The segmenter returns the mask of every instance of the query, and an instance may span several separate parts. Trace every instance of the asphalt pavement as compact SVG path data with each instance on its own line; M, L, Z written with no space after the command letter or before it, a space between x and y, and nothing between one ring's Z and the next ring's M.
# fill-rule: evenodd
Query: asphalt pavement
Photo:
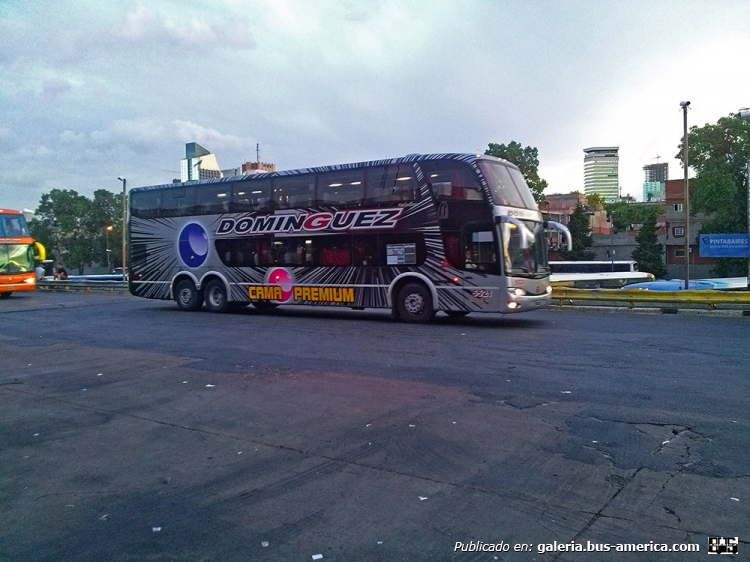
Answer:
M0 561L289 561L698 560L707 557L709 537L738 537L739 560L750 553L750 421L748 417L750 317L618 313L547 310L513 316L483 315L454 320L440 315L432 325L410 325L391 320L388 312L304 307L222 314L180 312L174 303L110 294L36 292L16 295L0 303ZM662 544L672 549L699 548L700 552L659 552ZM617 552L617 545L632 545L638 553Z

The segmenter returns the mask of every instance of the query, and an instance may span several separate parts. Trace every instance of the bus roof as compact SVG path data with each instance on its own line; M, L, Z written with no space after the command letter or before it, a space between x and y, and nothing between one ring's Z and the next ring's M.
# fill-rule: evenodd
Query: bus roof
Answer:
M21 215L24 214L20 211L10 209L0 208L0 213L7 214L17 215Z
M206 179L138 187L132 188L130 192L136 191L194 185L202 185L214 183L237 181L244 179L284 177L309 173L317 173L375 166L381 166L427 160L453 160L467 162L471 162L479 160L489 160L506 164L518 168L515 164L507 160L488 155L465 153L440 153L438 154L409 154L405 156L395 158L316 167L248 174Z

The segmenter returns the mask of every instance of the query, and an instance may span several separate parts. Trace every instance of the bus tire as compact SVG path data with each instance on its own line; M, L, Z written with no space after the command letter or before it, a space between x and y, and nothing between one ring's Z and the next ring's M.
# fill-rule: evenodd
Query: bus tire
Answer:
M206 306L209 311L218 313L225 312L228 307L228 301L227 292L223 282L217 279L213 279L207 284L204 291L204 298Z
M12 293L13 292L2 292L4 293L0 293L0 299L7 299L11 297Z
M397 306L400 318L406 322L411 323L426 323L431 321L435 314L432 301L432 296L426 286L421 283L409 283L400 289L398 296Z
M174 295L176 303L181 310L188 311L195 311L200 309L203 303L202 295L197 289L194 283L188 279L184 279L176 284Z

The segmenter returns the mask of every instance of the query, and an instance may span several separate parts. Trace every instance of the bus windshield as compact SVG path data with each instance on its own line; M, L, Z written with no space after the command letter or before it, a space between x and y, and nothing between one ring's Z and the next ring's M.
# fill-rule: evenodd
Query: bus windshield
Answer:
M6 245L0 245L0 273L9 274L30 272L34 270L34 255L32 246L29 244L8 244Z
M0 214L0 236L5 237L15 237L28 236L30 235L24 216L20 214Z
M538 210L538 206L520 171L515 168L502 163L489 160L479 160L479 166L490 187L496 205Z
M546 241L542 222L518 220L513 222L505 222L500 225L502 233L504 259L506 275L513 276L535 276L543 277L549 275L549 268Z

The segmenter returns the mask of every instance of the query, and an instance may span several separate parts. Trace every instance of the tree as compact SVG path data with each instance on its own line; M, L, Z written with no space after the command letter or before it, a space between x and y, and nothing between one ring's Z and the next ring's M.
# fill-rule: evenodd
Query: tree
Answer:
M656 231L656 213L655 211L646 217L636 238L637 247L632 253L632 257L636 260L640 271L652 273L657 278L662 278L666 276L667 272L663 260L664 249L663 245L659 243Z
M120 264L122 255L122 193L114 193L104 189L95 190L91 206L91 210L86 220L86 227L92 238L92 246L94 250L94 260L104 264L108 263L107 254L107 245L110 251L110 257L109 262L113 264ZM106 226L113 226L111 231L106 231Z
M591 230L589 226L589 213L588 208L583 205L579 201L570 217L568 225L572 238L573 251L563 251L563 257L567 260L593 260L596 254L590 249L593 242L591 238Z
M538 155L538 148L529 146L524 147L519 143L515 141L511 141L509 145L492 143L489 144L485 154L505 159L518 166L532 193L536 202L540 203L545 200L544 191L548 185L546 180L540 178L538 174L538 168L539 164Z
M601 194L597 193L592 193L586 197L588 206L593 209L604 208L605 204L605 199Z
M651 214L655 214L664 213L664 207L651 205L642 203L636 203L625 201L618 201L605 204L605 209L612 219L615 233L623 232L631 228L631 225L638 224L642 224L648 219Z
M708 124L702 127L691 127L689 134L689 164L696 170L696 176L690 183L690 193L691 213L703 212L710 216L703 224L701 233L743 233L747 231L747 193L748 188L747 163L750 158L750 122L744 121L738 117L730 115L719 119L715 125ZM742 276L746 274L746 259L719 259L715 273L722 277ZM681 143L679 153L676 157L682 161L683 152Z
M55 258L59 262L64 263L70 267L78 267L79 274L83 273L84 266L91 263L93 255L92 241L87 223L91 207L91 201L83 195L79 195L76 191L54 189L49 193L43 194L36 212L36 217L32 224L33 234L39 237L43 244L53 249Z

